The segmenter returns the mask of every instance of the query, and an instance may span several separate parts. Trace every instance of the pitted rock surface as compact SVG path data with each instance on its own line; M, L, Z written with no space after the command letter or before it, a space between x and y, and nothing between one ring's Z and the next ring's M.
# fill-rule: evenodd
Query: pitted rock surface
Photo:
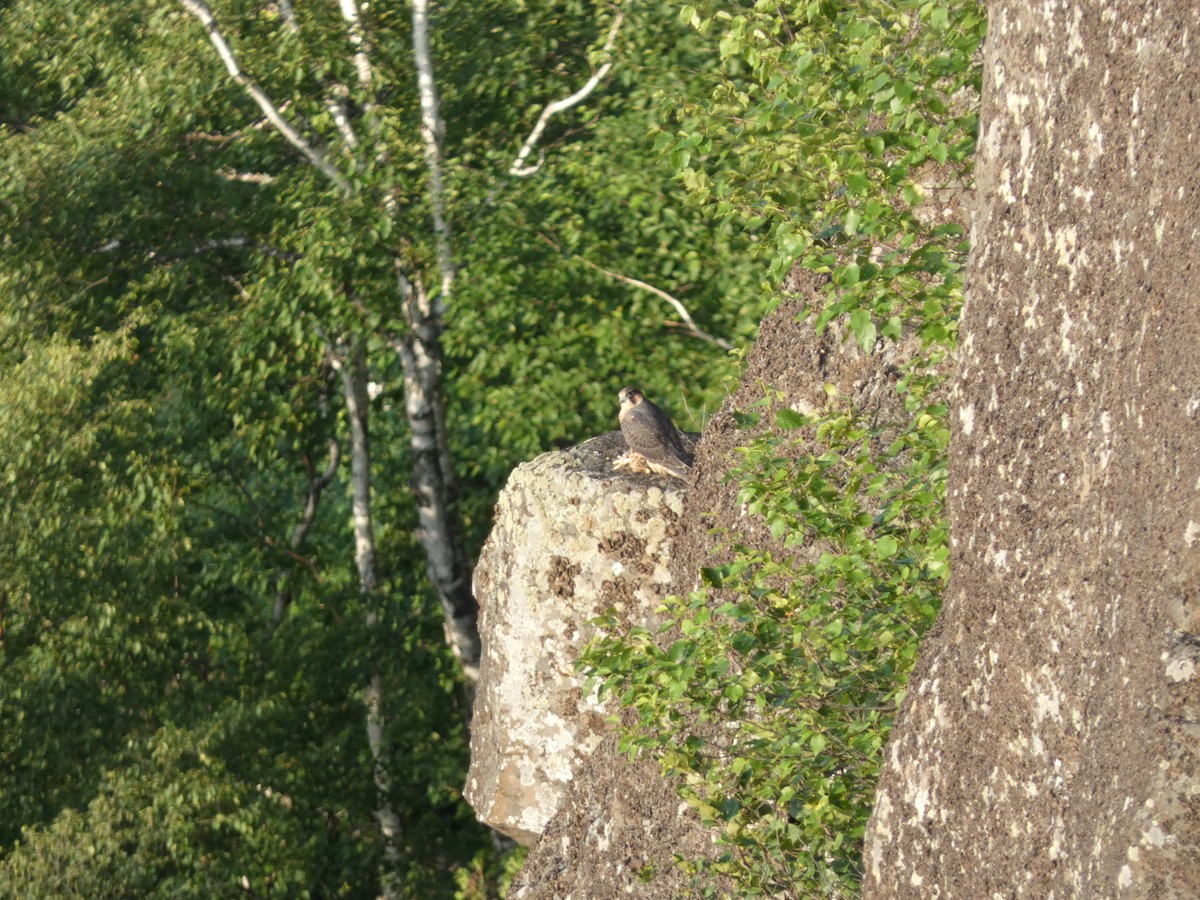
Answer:
M1200 365L1200 306L1196 284L1197 223L1200 219L1200 7L1195 2L1040 4L999 0L991 4L976 188L979 201L955 395L949 476L952 578L940 619L926 642L891 742L865 849L867 898L1085 897L1200 898Z
M648 624L658 603L668 592L670 542L687 487L682 480L657 475L620 473L611 464L627 447L617 431L563 451L548 453L515 468L498 500L494 525L475 571L475 591L480 603L483 652L472 730L472 757L465 795L482 821L525 844L533 844L557 809L578 768L604 736L606 712L573 673L580 651L597 633L587 622L611 608L632 623Z

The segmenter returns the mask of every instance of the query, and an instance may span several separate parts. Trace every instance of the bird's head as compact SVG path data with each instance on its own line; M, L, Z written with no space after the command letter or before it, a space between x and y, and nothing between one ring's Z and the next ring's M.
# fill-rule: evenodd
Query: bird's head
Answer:
M620 405L622 409L630 408L642 402L644 396L638 388L634 387L625 387L618 394Z

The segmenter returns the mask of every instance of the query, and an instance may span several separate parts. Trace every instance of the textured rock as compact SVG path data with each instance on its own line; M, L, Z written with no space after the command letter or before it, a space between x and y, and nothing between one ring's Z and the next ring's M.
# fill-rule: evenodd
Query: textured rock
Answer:
M739 385L707 424L698 451L695 484L686 499L671 560L672 580L678 594L699 588L701 568L727 562L734 557L731 543L769 551L779 560L807 552L806 548L788 545L773 537L761 517L749 515L738 499L739 485L728 478L730 468L740 460L735 450L772 431L776 412L785 408L809 415L828 406L827 384L836 388L839 397L879 424L906 421L908 416L896 387L904 367L921 348L919 338L908 336L900 342L881 341L869 352L862 351L841 322L833 322L818 336L808 319L797 318L804 307L821 303L824 277L799 268L790 275L786 286L788 297L763 322L757 340L748 355ZM776 453L797 455L807 451L796 432L788 435L795 445L778 447ZM749 428L739 423L739 414L759 413L759 424ZM764 387L770 387L770 400L764 407Z
M783 287L787 298L765 320L746 360L739 386L705 426L704 437L697 448L694 484L687 493L670 552L671 594L685 594L698 586L700 567L718 564L730 557L729 540L785 555L798 549L782 547L759 518L747 515L737 498L738 486L725 476L738 458L735 449L769 430L776 410L783 408L809 413L821 408L830 401L824 386L835 385L841 396L880 423L908 419L896 387L904 366L921 347L915 336L898 343L882 341L865 353L838 322L816 336L810 321L797 318L803 306L823 303L824 277L796 268ZM654 760L633 762L618 752L615 740L605 739L581 766L561 805L512 886L510 896L522 900L610 900L615 897L651 899L700 895L673 858L697 859L714 851L714 836L680 800L674 783L662 777ZM967 192L941 190L917 211L925 221L966 223L970 199ZM762 424L750 430L740 426L735 412L760 412ZM944 169L928 171L927 182L943 186L949 179ZM708 883L701 887L720 896L733 896L724 886ZM772 391L771 403L763 408L764 386Z
M526 844L533 844L557 809L574 773L604 736L604 712L592 696L584 696L572 669L581 650L597 632L585 623L612 607L635 624L647 624L667 590L670 539L687 489L683 481L663 476L615 473L611 462L627 448L616 431L562 452L547 453L515 469L498 501L494 526L475 570L475 592L480 602L483 655L472 729L472 757L465 795L482 821Z
M714 836L678 796L675 785L663 777L655 760L631 761L617 750L616 735L609 735L581 767L568 796L509 889L509 900L610 900L617 897L666 899L693 895L688 877L681 871L673 856L696 860L713 851Z
M1195 2L1039 4L1000 0L991 5L977 183L979 207L962 337L949 477L953 577L942 614L922 654L891 743L865 850L866 896L875 898L1046 897L1200 897L1200 449L1200 311L1195 284L1200 158L1200 9Z

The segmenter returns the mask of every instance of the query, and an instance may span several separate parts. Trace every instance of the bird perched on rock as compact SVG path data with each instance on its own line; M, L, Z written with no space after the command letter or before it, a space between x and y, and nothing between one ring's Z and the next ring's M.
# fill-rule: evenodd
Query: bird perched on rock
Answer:
M686 480L690 474L694 458L686 447L682 435L666 412L646 398L637 387L625 387L619 393L620 408L619 419L622 433L631 452L625 465L636 470L641 462L652 472L669 475Z

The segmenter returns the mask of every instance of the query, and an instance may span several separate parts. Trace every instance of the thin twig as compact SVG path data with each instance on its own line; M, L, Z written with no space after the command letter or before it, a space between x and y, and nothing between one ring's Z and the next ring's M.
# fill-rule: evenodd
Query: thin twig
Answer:
M664 300L672 306L681 318L688 333L695 337L715 344L725 350L733 350L734 346L728 340L712 335L697 325L680 300L664 291L642 280L611 271L587 260L580 258L584 263L607 276L630 285L647 291Z
M261 185L266 185L273 184L276 180L276 176L267 173L257 172L242 172L228 168L224 168L217 171L218 175L228 181Z
M647 291L669 303L680 317L687 332L694 337L713 343L725 350L729 351L734 349L734 345L726 339L712 335L697 325L681 301L672 295L644 281L609 270L581 256L573 257L591 268L613 279ZM558 244L545 234L540 234L543 240L559 250Z
M340 462L340 447L336 439L330 437L328 441L329 461L325 470L318 476L313 471L311 462L306 455L305 460L309 476L309 486L301 521L295 525L289 539L289 548L284 548L295 560L308 565L318 583L321 579L314 566L298 553L312 527L323 491L332 482ZM290 569L280 575L270 626L272 631L280 624L291 600L290 585L295 569Z

